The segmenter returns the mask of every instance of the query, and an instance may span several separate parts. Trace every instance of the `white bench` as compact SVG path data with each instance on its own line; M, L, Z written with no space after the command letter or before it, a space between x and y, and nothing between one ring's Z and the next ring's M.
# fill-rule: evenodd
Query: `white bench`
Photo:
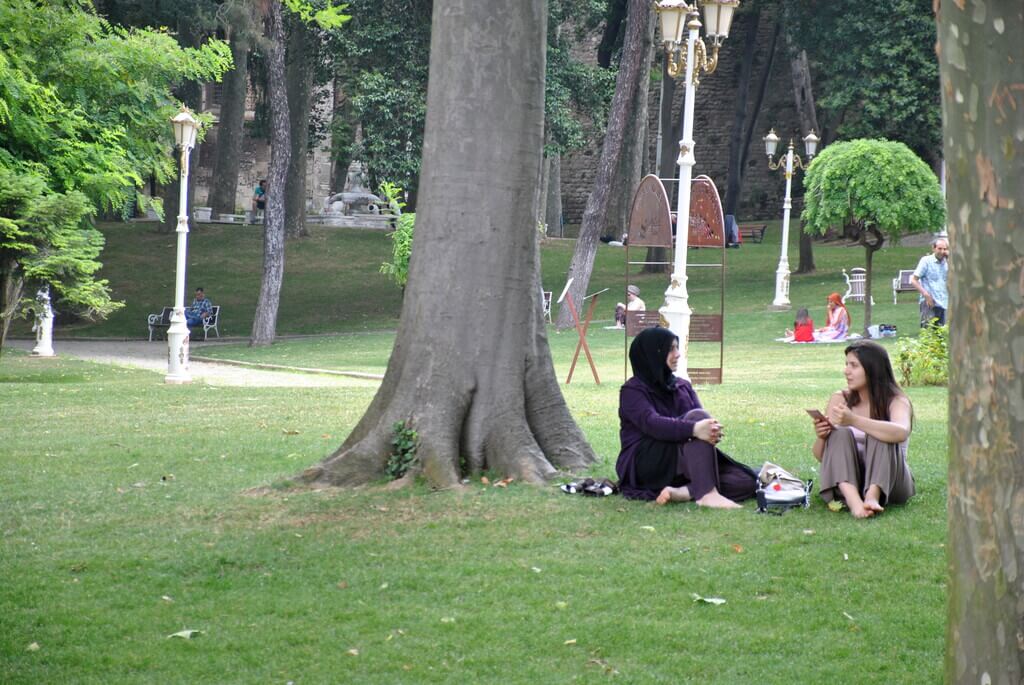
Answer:
M892 287L894 304L897 304L897 297L900 292L918 292L910 280L915 270L910 270L900 270L896 278L892 279Z
M149 342L153 341L154 334L166 336L166 331L170 326L170 319L173 312L173 307L164 307L160 314L149 314L147 320L149 335ZM219 339L219 319L220 305L213 305L211 316L204 320L201 324L191 327L197 330L201 327L203 331L203 341L207 340L209 332L212 331Z

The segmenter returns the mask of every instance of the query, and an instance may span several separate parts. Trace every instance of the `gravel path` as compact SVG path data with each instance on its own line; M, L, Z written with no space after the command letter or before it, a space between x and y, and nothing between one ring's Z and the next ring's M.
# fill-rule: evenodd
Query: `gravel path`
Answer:
M190 372L194 381L220 386L279 387L376 387L380 380L318 373L296 373L285 371L276 371L218 363L190 360ZM95 362L149 370L162 375L167 374L167 342L72 340L57 340L52 343L57 356L73 357ZM7 340L9 347L30 351L35 345L34 340ZM190 354L202 357L203 344L193 342L190 346Z

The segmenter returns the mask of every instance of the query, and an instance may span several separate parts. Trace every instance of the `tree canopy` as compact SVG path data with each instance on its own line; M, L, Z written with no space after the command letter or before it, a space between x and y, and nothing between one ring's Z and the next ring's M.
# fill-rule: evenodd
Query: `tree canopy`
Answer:
M884 140L860 139L831 144L819 154L810 165L804 178L805 206L802 216L805 231L823 235L831 228L841 226L845 235L866 247L866 292L871 293L871 260L873 252L880 249L886 238L895 243L902 235L943 229L945 219L944 201L938 180L929 167L903 143ZM865 330L871 323L871 297L865 300Z
M44 4L28 0L6 0L0 4L0 180L11 187L0 206L0 276L4 285L0 314L4 330L17 305L25 278L51 283L64 300L103 314L113 306L104 283L92 279L102 239L88 227L88 218L97 210L125 211L133 202L145 200L137 191L150 178L166 183L174 173L173 140L169 119L177 108L170 89L184 80L216 80L232 63L228 46L215 40L198 49L182 49L166 31L124 29L113 26L92 12L86 4L69 0Z

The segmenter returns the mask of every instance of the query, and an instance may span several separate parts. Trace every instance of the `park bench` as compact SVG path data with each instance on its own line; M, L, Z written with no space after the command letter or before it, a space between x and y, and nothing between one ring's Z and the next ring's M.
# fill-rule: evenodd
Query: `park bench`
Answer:
M766 224L739 224L738 227L739 234L741 241L750 240L758 243L762 243L767 226Z
M148 315L147 319L149 334L149 342L153 340L154 334L166 336L166 332L170 325L170 319L174 308L165 306L159 314L152 314ZM213 305L211 316L198 325L190 327L190 331L193 327L198 332L200 327L203 331L203 341L207 340L209 332L213 331L215 335L219 338L219 317L220 305Z
M894 304L896 304L898 294L902 292L918 292L910 280L915 270L910 270L900 270L896 278L892 279L892 287Z

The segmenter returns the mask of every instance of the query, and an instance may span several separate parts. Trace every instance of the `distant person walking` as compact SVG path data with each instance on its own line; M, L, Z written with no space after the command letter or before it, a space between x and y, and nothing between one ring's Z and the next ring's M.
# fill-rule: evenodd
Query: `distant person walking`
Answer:
M261 179L254 191L252 199L252 209L254 213L258 211L264 211L266 204L266 189L267 183L266 179Z
M928 326L932 320L936 320L937 325L945 325L948 305L948 264L949 244L946 238L937 238L932 243L932 254L921 258L911 278L911 284L919 292L920 324L922 328Z

